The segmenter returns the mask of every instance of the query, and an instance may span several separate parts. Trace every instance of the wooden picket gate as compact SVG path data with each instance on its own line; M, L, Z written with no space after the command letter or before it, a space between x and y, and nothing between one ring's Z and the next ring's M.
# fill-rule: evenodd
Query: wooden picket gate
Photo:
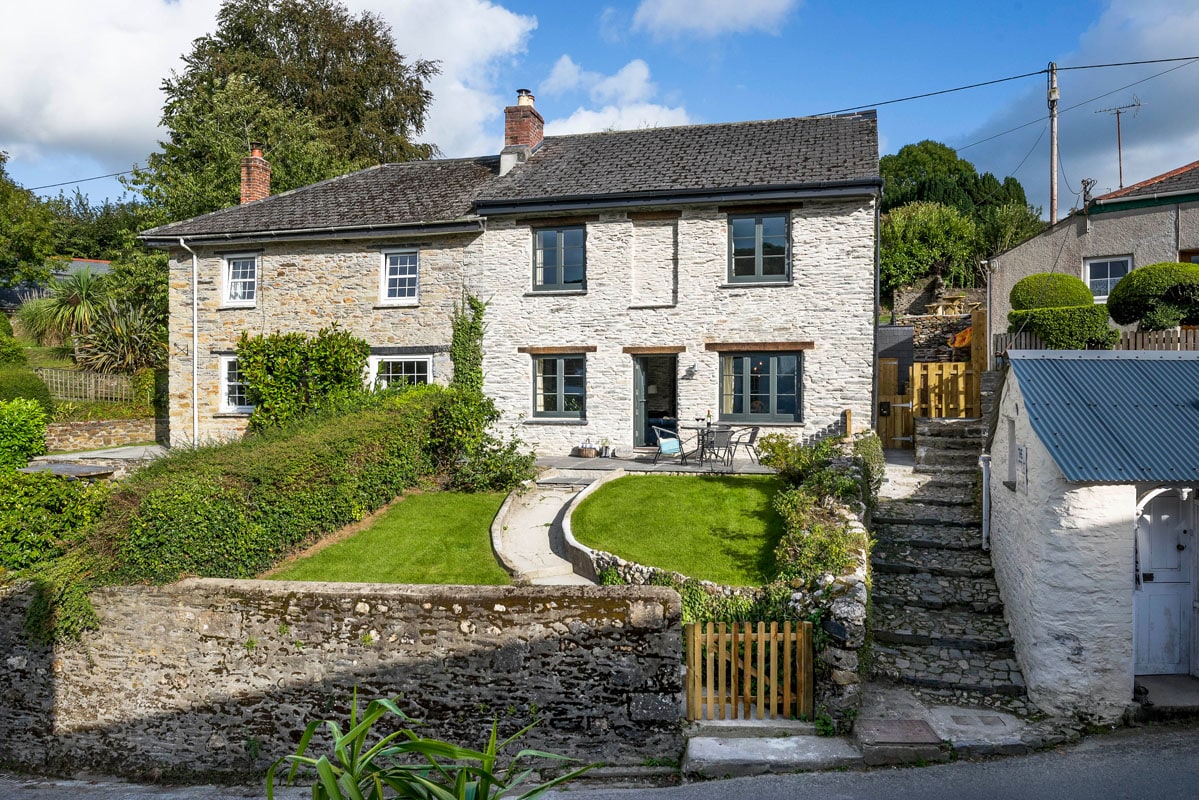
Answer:
M690 623L685 626L687 676L687 717L688 721L727 719L811 719L813 712L813 651L811 622L768 623Z

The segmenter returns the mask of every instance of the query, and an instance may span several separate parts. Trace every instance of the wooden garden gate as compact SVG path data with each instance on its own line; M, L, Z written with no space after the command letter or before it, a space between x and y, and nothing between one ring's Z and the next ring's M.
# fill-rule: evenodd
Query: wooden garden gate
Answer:
M727 719L813 719L813 651L811 622L787 622L691 623L685 626L687 674L687 717L689 721Z

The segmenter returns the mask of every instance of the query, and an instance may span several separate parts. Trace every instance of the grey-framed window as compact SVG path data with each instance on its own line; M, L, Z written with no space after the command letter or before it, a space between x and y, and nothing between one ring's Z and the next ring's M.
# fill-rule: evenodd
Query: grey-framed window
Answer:
M380 275L380 303L390 305L416 305L419 301L419 257L417 251L385 251L382 255L382 265Z
M747 422L787 422L798 423L803 421L802 386L803 352L766 352L722 353L720 359L720 420Z
M368 363L370 386L385 389L389 387L403 385L424 385L432 382L432 358L428 356L403 357L395 356L371 356Z
M533 230L534 243L533 258L533 290L538 291L557 291L584 290L586 286L586 266L585 225L563 227L539 228Z
M586 357L580 354L534 356L534 417L583 419L586 415Z
M258 258L257 254L232 254L224 256L224 304L235 306L253 306L256 302L256 295Z
M1132 268L1132 256L1121 256L1086 259L1084 266L1084 278L1097 302L1103 300L1109 295L1111 290Z
M789 280L789 215L784 212L747 215L732 215L728 216L729 242L729 271L728 278L730 282L785 282Z
M248 413L253 411L254 407L248 400L248 386L240 369L238 359L234 356L220 356L220 411L224 413Z

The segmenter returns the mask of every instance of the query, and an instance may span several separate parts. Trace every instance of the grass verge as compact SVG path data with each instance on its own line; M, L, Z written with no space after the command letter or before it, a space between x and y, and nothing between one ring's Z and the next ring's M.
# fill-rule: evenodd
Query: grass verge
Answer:
M574 535L581 543L647 566L652 566L727 585L744 586L762 585L770 581L775 573L774 552L783 532L783 522L770 501L783 485L773 476L626 476L603 486L578 506L571 520Z
M502 492L470 494L441 492L407 494L363 531L285 566L268 576L275 580L436 584L501 585L510 583L509 575L497 562L490 548L490 526L506 495Z

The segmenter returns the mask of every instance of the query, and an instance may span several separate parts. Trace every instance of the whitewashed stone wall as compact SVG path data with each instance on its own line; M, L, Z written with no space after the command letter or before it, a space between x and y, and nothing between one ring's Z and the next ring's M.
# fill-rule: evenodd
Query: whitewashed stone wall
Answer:
M604 214L586 226L587 288L585 293L532 293L532 237L529 225L493 219L467 271L470 289L489 302L485 350L485 391L498 400L505 424L520 426L520 435L542 453L565 453L585 439L627 449L633 445L633 360L623 347L684 346L678 357L679 418L684 421L718 411L719 353L705 349L705 342L816 342L803 356L804 424L779 427L779 431L807 435L836 424L847 407L860 419L870 419L872 379L875 205L869 198L830 202L809 202L792 213L793 283L786 285L726 285L728 238L726 215L711 207L685 208L676 223L634 221L623 213ZM587 419L581 422L533 420L533 358L518 347L596 347L587 354Z
M992 451L991 514L992 557L1017 655L1031 698L1046 712L1061 714L1076 713L1097 723L1118 720L1131 700L1133 685L1133 598L1135 486L1090 486L1067 482L1047 449L1032 431L1016 377L1010 372L1001 403ZM1011 419L1014 423L1014 442L1027 448L1027 487L1018 479L1015 489L1007 487Z
M399 241L365 242L280 243L261 248L245 247L198 248L198 368L199 441L222 439L243 433L247 415L223 414L220 409L220 354L232 354L243 330L255 334L298 331L311 333L335 323L375 347L440 347L433 355L434 381L446 383L452 372L447 350L451 338L450 317L454 303L461 298L464 265L478 236L452 236L407 244ZM191 255L182 250L173 250L170 266L170 425L172 446L192 441L192 332ZM387 306L379 303L382 251L415 247L419 253L419 306ZM256 303L252 308L226 307L223 301L223 254L260 250Z

